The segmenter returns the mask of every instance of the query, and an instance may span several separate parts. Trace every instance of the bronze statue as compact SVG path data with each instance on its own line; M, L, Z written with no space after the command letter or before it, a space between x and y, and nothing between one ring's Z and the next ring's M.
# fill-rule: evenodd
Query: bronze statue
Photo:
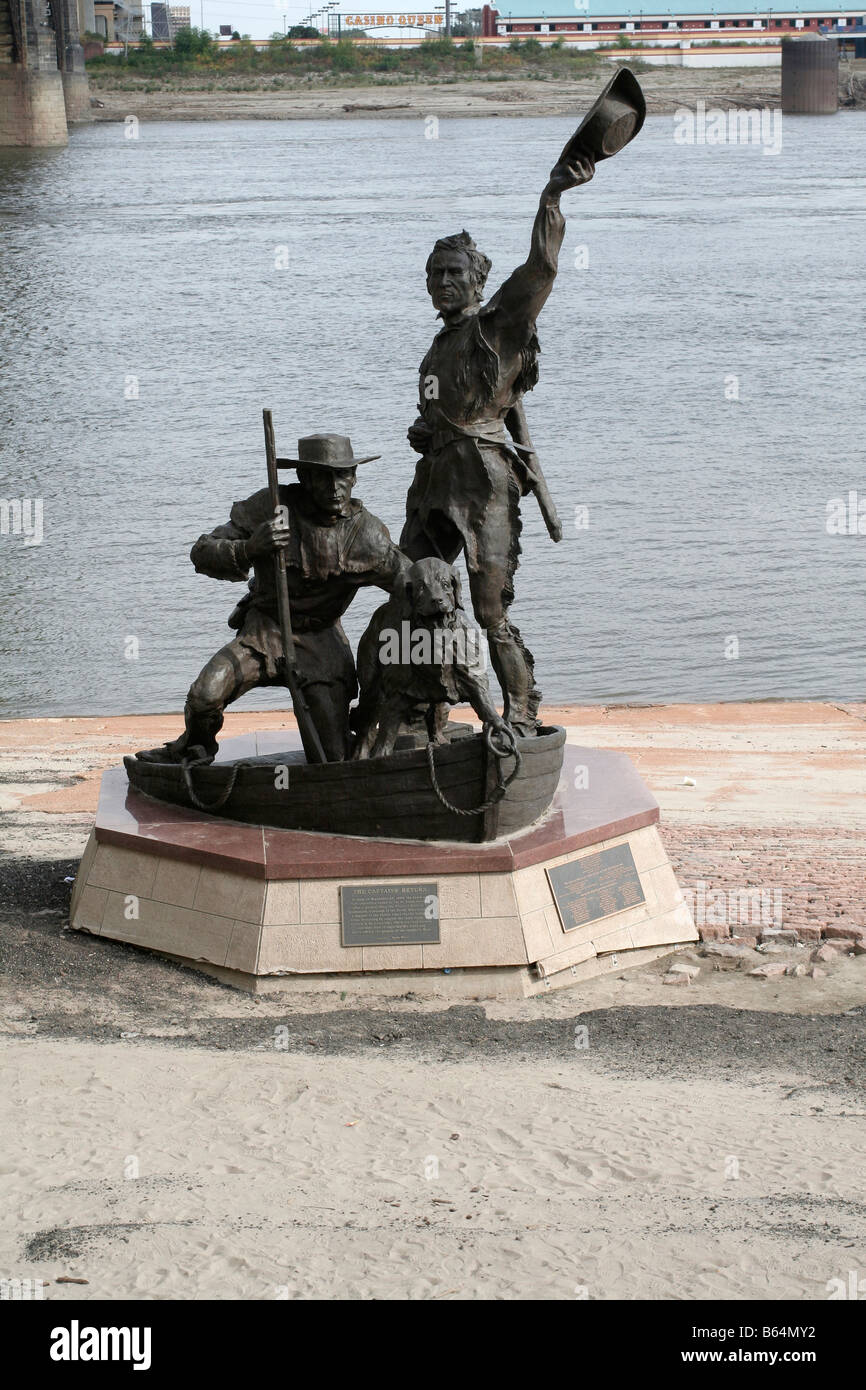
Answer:
M521 398L538 380L536 319L552 288L566 225L559 206L561 193L591 180L597 159L609 157L638 132L645 108L638 83L626 69L616 73L561 155L542 194L532 231L529 255L484 306L481 301L491 263L466 232L438 240L426 264L428 293L444 324L420 367L419 416L408 431L409 443L421 455L409 493L400 547L413 560L436 555L452 563L464 551L474 615L487 634L493 664L503 692L505 718L516 732L525 736L536 732L540 692L535 683L533 658L508 615L520 550L520 497L534 491L553 541L561 540L561 527L529 436Z
M165 800L245 821L303 830L422 839L488 840L532 824L550 807L562 762L565 730L539 726L533 659L508 616L520 549L520 498L533 491L555 542L562 530L528 433L521 399L538 377L536 319L552 288L566 225L558 205L562 192L592 179L596 163L619 151L640 130L646 109L637 80L623 68L614 75L560 156L539 201L528 258L485 305L481 301L490 263L465 232L437 241L427 263L427 287L443 324L421 366L419 415L408 434L420 457L406 501L406 522L398 550L383 524L351 496L358 465L380 456L355 457L348 437L319 433L299 440L297 459L277 459L269 410L264 412L269 487L234 505L228 523L199 538L190 553L197 572L249 585L228 622L237 634L206 664L187 695L184 732L173 742L124 760L133 787ZM289 748L278 757L213 763L226 706L257 685L288 684L306 759ZM349 718L357 686L355 662L340 621L359 587L374 584L394 596L373 617L359 649L362 701ZM485 674L465 644L469 631L452 562L465 551L472 604L505 698L503 717L495 709ZM449 634L464 641L447 655L430 646L386 659L382 637L405 629L424 640ZM466 699L485 724L481 734L447 724L448 706ZM272 766L292 763L291 782L277 785ZM279 484L278 467L297 468L297 484Z
M358 647L359 704L352 720L358 733L354 758L381 757L392 753L400 736L420 735L422 741L445 746L449 706L465 701L505 744L513 746L513 735L494 705L482 659L483 651L478 630L469 626L462 606L460 579L455 569L442 560L427 558L412 565L395 587L391 597L373 615Z
M432 554L451 562L464 550L474 615L487 634L493 664L503 692L506 720L523 736L535 732L540 693L535 684L533 658L507 614L514 597L513 579L519 561L521 522L518 500L528 492L540 489L553 539L562 535L531 448L521 398L538 381L536 319L553 286L565 225L559 206L560 193L591 179L594 167L587 157L576 166L556 167L543 194L532 231L530 255L483 308L481 302L490 262L466 232L438 240L427 263L427 287L434 305L445 322L420 367L419 417L407 432L411 445L422 454L409 494L401 547L413 561Z
M280 510L276 515L267 488L232 506L230 521L196 540L190 555L197 572L218 579L246 583L252 566L253 578L227 622L238 634L209 660L190 688L185 705L185 732L173 743L138 754L139 758L159 763L213 757L226 706L254 687L285 683L275 555L284 554L293 625L293 666L326 760L346 759L350 750L349 707L357 692L355 661L340 621L360 586L376 585L389 592L408 563L394 545L384 524L352 496L357 466L380 456L354 457L350 439L336 434L316 434L298 440L298 459L278 460L279 466L297 468L298 483L279 487ZM323 761L310 755L311 734L300 727L309 761Z

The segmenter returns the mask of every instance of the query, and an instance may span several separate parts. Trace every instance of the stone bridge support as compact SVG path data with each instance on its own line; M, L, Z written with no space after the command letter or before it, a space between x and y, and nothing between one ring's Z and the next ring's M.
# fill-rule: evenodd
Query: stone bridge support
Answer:
M57 146L66 144L68 125L91 120L88 84L79 32L77 0L0 0L0 146Z

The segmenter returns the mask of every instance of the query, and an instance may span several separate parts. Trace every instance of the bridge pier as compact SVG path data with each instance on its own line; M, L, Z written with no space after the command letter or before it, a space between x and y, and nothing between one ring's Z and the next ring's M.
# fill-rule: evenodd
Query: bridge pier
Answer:
M51 0L50 9L45 0L0 0L0 146L58 147L67 144L69 124L92 120L88 84L79 34L76 0Z
M93 118L91 109L88 79L83 67L83 55L82 58L82 71L66 70L61 73L67 124L81 124L91 122Z
M0 71L0 146L63 146L68 142L67 121L62 76L59 69L45 70L26 68L18 64L10 64Z
M88 81L85 68L84 53L80 37L77 0L52 0L52 7L57 13L56 21L58 65L61 70L67 118L69 125L92 121Z

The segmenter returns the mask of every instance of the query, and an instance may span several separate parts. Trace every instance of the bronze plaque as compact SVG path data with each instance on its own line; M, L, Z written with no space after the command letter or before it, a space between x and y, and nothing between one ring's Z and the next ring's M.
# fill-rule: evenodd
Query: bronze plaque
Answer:
M556 867L546 870L563 928L568 931L643 903L645 898L629 844L609 848Z
M380 946L414 944L440 944L438 883L420 884L383 884L347 885L341 887L341 941L343 946Z

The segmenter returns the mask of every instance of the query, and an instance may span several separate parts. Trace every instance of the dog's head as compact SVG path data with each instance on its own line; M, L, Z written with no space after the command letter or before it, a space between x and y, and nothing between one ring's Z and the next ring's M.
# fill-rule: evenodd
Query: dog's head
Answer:
M448 626L453 624L461 607L461 593L459 576L453 567L441 559L427 558L413 563L406 575L404 592L413 620L426 625L438 624Z

